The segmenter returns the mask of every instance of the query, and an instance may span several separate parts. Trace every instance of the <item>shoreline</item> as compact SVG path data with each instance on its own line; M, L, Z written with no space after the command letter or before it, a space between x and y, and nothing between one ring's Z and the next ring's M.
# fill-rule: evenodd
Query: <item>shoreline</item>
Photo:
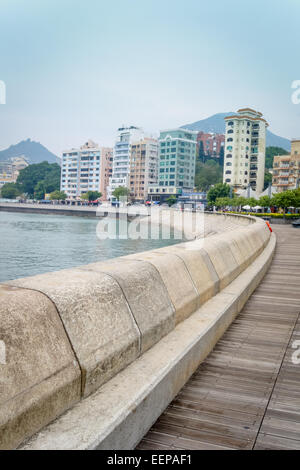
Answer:
M102 210L102 206L93 207L77 206L67 206L55 204L38 204L16 203L12 203L0 202L0 211L22 213L34 213L50 215L63 215L70 216L93 217L93 218L100 217L105 217L111 214L115 214L118 219L121 213L122 215L122 209L116 210L111 207L104 207ZM123 213L127 213L127 217L130 219L141 215L147 215L147 213L143 214L135 212L127 209Z

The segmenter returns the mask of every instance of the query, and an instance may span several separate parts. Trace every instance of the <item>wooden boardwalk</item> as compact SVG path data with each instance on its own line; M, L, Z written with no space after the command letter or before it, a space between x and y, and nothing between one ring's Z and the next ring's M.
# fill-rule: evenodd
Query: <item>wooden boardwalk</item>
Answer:
M189 449L300 449L300 364L292 363L292 355L296 351L293 347L294 341L299 341L297 349L300 349L300 230L287 226L273 225L277 238L277 248L271 267L262 282L245 305L242 311L213 350L139 444L137 449Z

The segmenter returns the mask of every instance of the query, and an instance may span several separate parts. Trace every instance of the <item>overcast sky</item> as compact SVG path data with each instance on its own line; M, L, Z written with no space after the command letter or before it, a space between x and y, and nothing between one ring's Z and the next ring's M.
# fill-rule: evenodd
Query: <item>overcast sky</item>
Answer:
M300 79L300 30L299 26L300 4L299 0L253 0L246 2L238 0L106 0L0 0L0 79L7 84L7 104L0 106L0 150L27 138L39 141L55 153L60 154L62 150L80 145L89 138L103 145L113 145L116 129L122 124L142 126L149 133L157 134L160 129L174 127L205 118L217 112L236 111L239 107L249 106L261 111L270 123L271 131L288 138L300 137L300 105L291 104L292 82Z

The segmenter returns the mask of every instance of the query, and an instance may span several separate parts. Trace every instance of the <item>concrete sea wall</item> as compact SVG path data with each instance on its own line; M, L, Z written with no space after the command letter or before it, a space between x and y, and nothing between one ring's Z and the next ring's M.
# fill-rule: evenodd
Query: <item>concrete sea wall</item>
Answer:
M6 347L5 359L0 366L0 449L12 449L21 446L25 449L127 449L135 446L213 347L240 310L259 282L269 266L275 246L275 238L263 221L249 217L214 215L205 215L206 223L215 234L206 238L200 238L168 247L75 268L12 281L0 285L0 339Z
M132 208L132 213L127 213L126 209L117 210L112 207L104 205L98 206L80 206L49 203L27 203L5 202L0 202L0 212L2 211L6 212L23 213L43 214L52 215L77 216L84 217L104 217L112 214L117 218L124 213L130 219L136 216L135 213L134 208ZM146 207L142 209L146 215L147 209Z

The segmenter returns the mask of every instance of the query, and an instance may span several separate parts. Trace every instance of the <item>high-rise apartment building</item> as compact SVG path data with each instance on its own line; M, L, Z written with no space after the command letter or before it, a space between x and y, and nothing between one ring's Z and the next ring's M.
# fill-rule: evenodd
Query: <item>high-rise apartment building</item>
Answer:
M134 142L131 144L130 167L130 175L129 182L130 196L137 201L145 201L148 197L148 185L157 183L158 179L158 141L147 137L140 141Z
M182 194L183 190L190 191L194 189L195 172L197 137L198 132L180 128L160 131L159 144L159 157L158 184L149 186L148 193L150 199L162 202L172 195L177 197Z
M264 183L265 161L266 135L266 131L268 124L261 113L249 108L244 108L239 110L237 115L225 117L226 128L223 182L227 183L235 189L244 189L250 186L258 195L263 191Z
M122 127L118 129L118 131L113 153L112 178L111 176L108 190L108 198L111 199L113 191L120 186L129 188L130 161L131 157L131 146L132 142L136 142L144 138L144 133L142 129L134 126L128 127Z
M300 140L292 140L291 145L291 152L289 155L275 156L273 164L273 173L272 184L276 189L277 192L282 192L288 190L297 189L300 185Z
M62 156L61 179L61 190L65 192L70 200L78 198L83 194L89 191L96 191L100 192L105 184L104 180L106 171L105 169L108 162L107 155L112 152L112 149L102 147L90 140L78 149L73 149L63 152Z
M159 186L172 186L190 189L194 188L196 154L197 136L198 132L180 128L161 131L160 134L159 141L160 145L159 154Z

